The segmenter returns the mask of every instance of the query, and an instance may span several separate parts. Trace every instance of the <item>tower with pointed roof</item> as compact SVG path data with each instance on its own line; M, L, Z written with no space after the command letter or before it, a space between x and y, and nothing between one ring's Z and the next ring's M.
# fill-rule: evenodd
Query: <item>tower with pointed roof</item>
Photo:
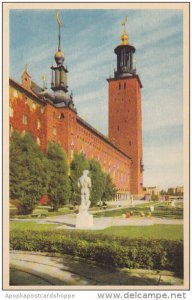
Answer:
M142 150L142 131L141 108L141 91L142 85L133 63L133 58L136 48L128 43L129 38L125 28L121 37L121 44L116 47L114 51L117 56L117 67L114 73L114 77L108 79L109 87L109 109L108 126L109 130L108 134L110 141L125 153L131 157L132 161L130 178L131 194L137 196L142 195L143 189L143 173Z
M61 49L61 39L60 28L62 25L57 12L57 16L56 16L58 23L59 27L58 44L58 49L55 53L54 57L56 64L51 66L51 87L52 91L47 91L49 90L45 89L38 95L45 100L50 102L52 104L57 107L69 107L75 110L74 104L72 98L72 93L70 96L68 93L67 75L68 71L66 67L64 65L64 59L65 59L63 51Z

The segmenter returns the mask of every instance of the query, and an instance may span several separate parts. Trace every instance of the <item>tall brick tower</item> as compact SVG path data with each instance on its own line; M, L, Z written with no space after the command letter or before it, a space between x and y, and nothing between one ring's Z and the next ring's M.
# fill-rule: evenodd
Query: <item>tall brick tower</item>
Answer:
M114 51L117 56L117 69L114 73L114 78L107 79L109 83L109 117L108 122L109 134L109 139L120 149L132 158L131 176L130 180L131 186L131 194L139 198L142 194L143 186L143 179L142 172L143 174L142 151L142 137L141 104L141 91L142 85L138 75L137 75L133 65L133 56L136 48L128 43L128 36L124 27L123 35L121 36L122 43L115 48Z

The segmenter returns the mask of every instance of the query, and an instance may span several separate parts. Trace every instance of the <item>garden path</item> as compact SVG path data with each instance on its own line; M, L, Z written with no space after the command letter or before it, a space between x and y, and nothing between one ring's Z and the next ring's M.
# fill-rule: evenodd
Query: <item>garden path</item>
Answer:
M66 255L54 257L44 253L40 253L20 251L11 251L10 256L10 286L41 286L39 285L47 286L59 285L60 286L69 286L73 285L78 286L83 286L87 285L91 286L100 285L104 286L119 285L124 286L139 285L143 286L150 285L179 285L183 284L182 279L175 277L172 272L166 271L138 270L130 270L126 269L118 270L109 270L99 267L94 264L81 259L76 259L72 256Z
M166 219L153 217L151 218L141 217L143 218L134 217L126 219L121 216L117 216L119 217L106 217L94 218L94 225L91 229L95 230L104 229L108 227L115 226L148 226L156 224L178 225L182 225L183 224L183 220L179 219ZM58 223L60 229L61 228L75 229L75 225L76 215L74 214L69 214L71 215L66 215L51 217L47 217L46 219L42 219L37 222L42 224L46 223Z

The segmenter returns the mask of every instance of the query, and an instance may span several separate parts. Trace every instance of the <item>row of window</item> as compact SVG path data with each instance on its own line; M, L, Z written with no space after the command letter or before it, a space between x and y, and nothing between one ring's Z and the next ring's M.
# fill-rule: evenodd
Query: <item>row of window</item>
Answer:
M99 150L101 150L101 148L96 145L95 144L95 143L99 145L103 145L103 141L99 138L98 138L91 133L87 130L83 129L81 126L77 126L76 128L78 133L77 136L77 138L81 140L81 141L90 144L88 145L92 145ZM106 146L108 150L109 151L104 151L107 156L110 151L111 153L111 146L106 145ZM87 142L85 138L81 135L83 134L88 137L91 138L91 142L89 141ZM118 155L118 160L119 158L119 153ZM124 121L127 122L127 120ZM115 159L115 156L114 157Z
M94 158L95 156L99 162L100 160L104 169L105 168L109 172L114 173L114 176L119 176L116 174L122 174L122 178L121 181L126 181L127 179L127 178L123 171L117 170L119 169L118 166L119 162L115 164L114 161L112 166L111 162L106 163L109 157L109 155L106 156L106 161L103 156L102 158L98 155L93 155ZM83 146L82 144L80 152L86 155L87 154L89 153L89 146ZM74 151L74 144L72 141L71 148L71 155L73 155ZM86 147L86 152L85 150ZM93 154L93 150L92 153Z
M64 119L65 118L64 113L57 114L56 112L52 112L54 113L52 114L54 119L56 118L60 119ZM75 117L71 117L71 115L69 115L69 120L73 122L75 121Z
M86 135L92 138L92 141L87 141L83 138L81 134L77 134L77 139L79 139L83 142L90 145L99 150L101 150L101 148L94 144L96 143L100 145L103 145L103 141L99 139L98 139L91 134L92 133L87 132L87 134ZM111 151L111 146L110 146L107 144L104 145L106 146L108 151L105 151L104 149L103 153L104 153L108 156ZM116 155L112 154L114 155L111 155L111 157L115 159ZM81 131L81 127L78 127L79 131ZM118 155L118 161L119 159L119 153ZM123 160L125 159L123 158L122 158Z
M82 137L82 133L83 134L88 137L90 138L95 142L99 144L103 143L102 142L102 141L87 130L80 126L77 126L77 132L79 132Z
M120 159L119 155L121 155L122 154L118 154L116 155L116 151L115 150L111 151L111 147L107 145L104 146L107 146L108 151L104 150L103 151L101 147L99 147L92 142L88 142L84 139L81 136L77 135L77 143L79 143L78 139L79 141L80 139L80 143L84 143L86 147L86 145L92 149L92 147L95 149L99 150L100 153L102 150L102 154L106 155L108 158L110 155L110 158L115 160L117 157L117 155L118 155L118 161L123 162L121 163L125 163L125 161L124 157L121 157ZM100 144L102 143L101 141Z
M126 82L124 82L124 86L122 83L122 87L123 85L125 90L126 88ZM121 83L119 81L119 89L121 89Z
M27 116L26 115L22 115L22 124L27 125L28 121L27 120ZM40 129L41 127L41 123L38 119L37 121L37 129ZM10 117L13 117L13 109L14 108L10 107Z
M53 118L55 119L56 118L60 119L64 119L64 114L62 113L60 113L57 117L56 112L53 112Z
M40 146L41 144L40 138L38 136L36 139L37 144ZM13 132L13 127L11 123L10 126L10 136ZM25 135L26 133L26 132L24 129L22 132L22 135Z
M13 111L14 113L13 108L11 105L9 108L9 113L12 118L13 116ZM43 107L41 107L40 110L41 113L43 114L45 110L45 108ZM36 104L34 103L32 103L32 109L36 110L34 109L36 109ZM61 114L60 119L64 118L64 116L65 115Z
M27 122L27 117L28 116L24 115L22 117L22 123L25 125L27 125L28 121ZM56 127L53 127L52 129L52 133L55 137L57 135L57 131ZM38 119L37 121L37 129L39 130L41 127L41 123ZM13 109L14 108L10 107L10 115L12 118L13 114ZM95 141L98 141L98 144L101 144L101 141L98 140L100 139L94 138ZM94 144L91 145L91 143L87 143L91 146L90 147L93 146L95 147ZM82 137L76 136L79 138L84 141L84 139L80 138ZM98 147L96 147L98 150L102 150ZM108 155L108 152L105 152L106 155ZM90 135L91 137L91 134Z
M110 173L121 181L126 181L128 179L127 175L120 173L122 172L117 171L117 166L113 166L113 167L107 164L105 160L104 161L103 160L99 158L99 156L97 157L98 161L99 161L103 161L103 167L103 168L107 170L108 168L108 172L112 172ZM41 144L40 138L38 136L36 139L37 144L40 146ZM10 125L10 135L13 132L13 128L11 124ZM53 127L53 135L56 135L56 129L57 128ZM82 145L81 152L85 153L83 146ZM24 134L27 132L24 130L23 129L22 134ZM70 151L74 152L74 149L73 149ZM71 155L73 155L72 152Z
M25 125L27 125L27 116L23 115L22 118L22 123ZM41 123L38 119L37 121L37 128L39 131L41 127Z
M27 125L27 116L23 115L22 118L22 123L23 125ZM37 128L39 131L41 127L41 123L38 119L37 121ZM57 127L53 127L52 132L55 137L57 133L56 128ZM11 114L10 115L11 117Z
M109 172L110 172L113 177L116 177L116 179L122 182L126 182L128 180L129 176L123 172L117 170L117 167L115 168L110 165L108 166L107 164L103 163L102 166L103 170ZM86 153L82 146L80 153L81 151L86 157ZM74 151L74 149L72 149L71 152L71 157L73 157ZM102 162L102 158L101 160L99 156L97 156L97 160ZM93 156L92 154L92 158L95 158L94 154Z

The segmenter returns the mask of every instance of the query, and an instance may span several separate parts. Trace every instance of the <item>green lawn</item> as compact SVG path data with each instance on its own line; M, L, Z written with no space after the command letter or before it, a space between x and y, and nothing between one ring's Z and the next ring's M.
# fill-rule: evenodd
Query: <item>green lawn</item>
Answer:
M150 211L150 205L154 205L155 208L153 214L152 212L152 216L156 217L172 219L183 219L183 209L182 205L180 205L175 207L171 207L170 205L158 203L153 204L155 203L148 204L150 203L146 203L133 207L125 208L108 211L103 211L98 213L93 216L98 217L108 217L121 216L126 213L128 212L132 212L134 217L138 217L143 213L146 217Z
M134 238L158 239L176 240L183 239L183 225L152 225L150 226L115 226L102 230L97 230L93 231L91 230L83 230L90 234L96 234L101 233L109 235L114 235L123 237ZM51 230L49 231L57 230L58 224L38 224L34 222L18 222L12 221L10 224L10 230L33 230L44 231ZM69 232L69 230L62 229L64 236L65 232ZM78 229L74 231L79 231Z
M11 221L10 224L10 230L33 230L44 231L57 229L55 228L58 227L58 224L39 224L35 222L31 222L25 221L24 222L20 221Z
M145 226L115 226L102 230L102 234L103 233L110 235L117 235L122 237L135 238L157 239L161 239L176 240L183 239L183 226L181 225L161 225L155 224L157 225Z

